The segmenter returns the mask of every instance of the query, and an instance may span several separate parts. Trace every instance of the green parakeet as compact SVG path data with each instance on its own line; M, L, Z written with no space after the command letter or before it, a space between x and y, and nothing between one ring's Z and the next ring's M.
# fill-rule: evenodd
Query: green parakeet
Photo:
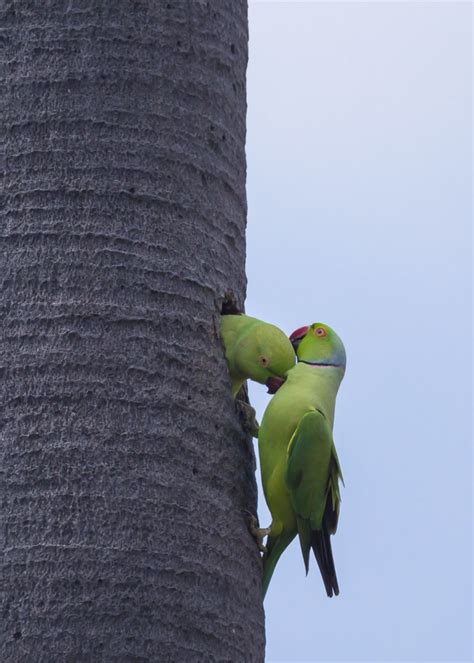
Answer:
M290 337L297 354L298 362L287 374L287 379L269 403L262 420L259 433L259 451L264 492L272 516L271 531L266 544L267 552L264 557L263 591L265 595L275 567L282 553L298 533L306 571L308 573L310 550L312 549L319 567L328 597L337 595L339 591L329 535L336 533L340 503L339 480L342 475L332 436L336 395L345 372L346 356L343 343L331 328L321 323L315 323L310 326L298 329Z
M222 315L221 320L221 336L223 341L231 379L232 393L235 398L246 379L250 379L268 386L271 394L282 383L284 374L295 365L295 354L292 344L285 334L276 326L246 315Z

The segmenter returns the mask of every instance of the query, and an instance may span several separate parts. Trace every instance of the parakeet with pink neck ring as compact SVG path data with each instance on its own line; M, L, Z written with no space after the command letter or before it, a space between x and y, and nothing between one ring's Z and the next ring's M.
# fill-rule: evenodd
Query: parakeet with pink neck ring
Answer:
M312 549L321 573L328 597L339 594L339 587L332 553L330 536L336 532L341 501L339 487L342 474L333 439L333 432L336 396L345 372L346 355L343 343L333 329L322 323L315 323L297 330L289 337L297 354L298 363L288 371L286 380L273 397L265 411L259 431L259 451L263 486L266 500L272 516L271 530L266 543L267 551L264 556L263 591L265 595L278 560L288 545L298 535L307 574L311 549Z

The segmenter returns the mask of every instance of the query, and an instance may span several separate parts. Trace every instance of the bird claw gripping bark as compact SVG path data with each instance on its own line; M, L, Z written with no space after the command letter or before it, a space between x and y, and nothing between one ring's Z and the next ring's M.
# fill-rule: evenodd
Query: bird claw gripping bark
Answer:
M249 519L249 530L252 535L255 539L259 550L264 553L267 553L267 549L263 542L263 538L269 535L271 531L271 527L265 528L260 528L257 518L252 514L250 514Z
M256 413L254 408L249 404L242 400L238 399L236 401L236 407L241 425L244 431L249 434L253 437L258 438L259 425L256 418Z

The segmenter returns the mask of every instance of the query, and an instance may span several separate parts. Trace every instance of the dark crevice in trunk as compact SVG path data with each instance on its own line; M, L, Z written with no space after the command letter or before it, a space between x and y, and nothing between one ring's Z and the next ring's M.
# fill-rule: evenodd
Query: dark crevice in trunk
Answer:
M233 292L230 291L225 293L221 308L221 315L233 315L244 313L244 310L239 306L237 297L235 296Z

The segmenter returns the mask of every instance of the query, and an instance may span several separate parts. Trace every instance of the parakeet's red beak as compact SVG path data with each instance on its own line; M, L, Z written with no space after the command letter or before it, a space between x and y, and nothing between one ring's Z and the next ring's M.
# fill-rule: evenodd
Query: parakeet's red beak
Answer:
M309 329L309 326L304 326L297 329L290 335L289 339L292 344L295 351L295 353L298 347L298 346L301 341L306 335Z
M274 376L273 376L269 378L268 378L265 384L268 388L268 389L267 393L271 394L275 394L282 385L284 384L285 380L282 378Z

